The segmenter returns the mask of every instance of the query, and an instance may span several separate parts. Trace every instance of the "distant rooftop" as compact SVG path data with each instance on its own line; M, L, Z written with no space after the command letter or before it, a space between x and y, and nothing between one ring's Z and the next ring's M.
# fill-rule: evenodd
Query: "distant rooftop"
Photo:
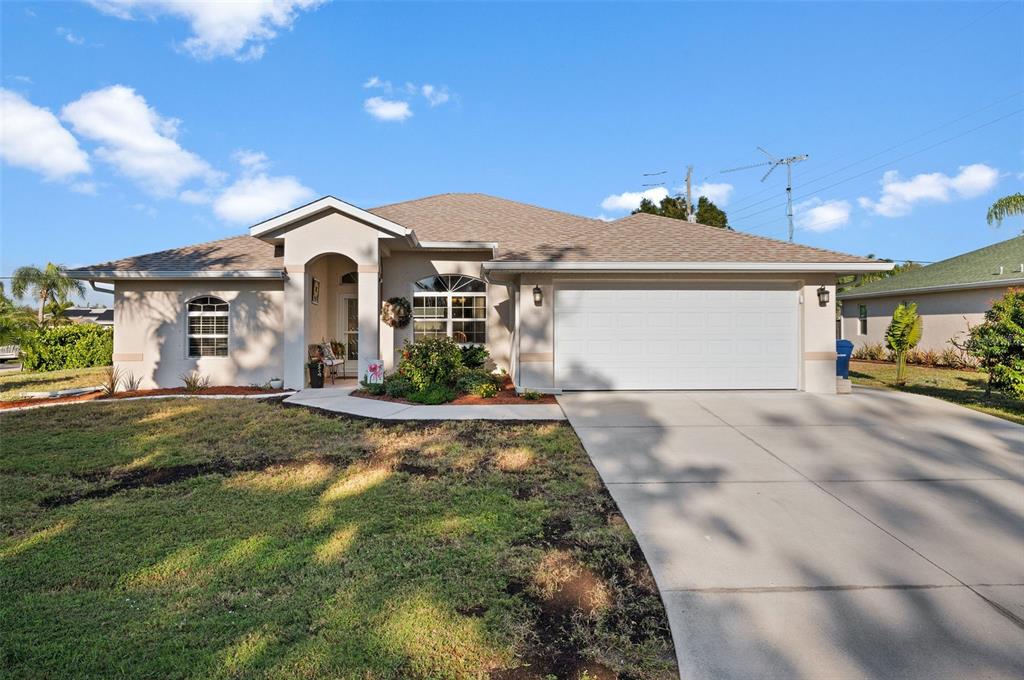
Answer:
M1024 286L1024 234L1014 238L929 265L914 269L849 290L839 295L839 299L853 299L863 297L875 297L913 291L992 287L1018 285Z

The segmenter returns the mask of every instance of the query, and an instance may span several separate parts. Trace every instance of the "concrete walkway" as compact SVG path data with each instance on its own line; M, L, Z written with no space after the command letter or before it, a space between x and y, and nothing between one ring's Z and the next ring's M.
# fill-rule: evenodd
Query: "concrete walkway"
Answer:
M354 381L343 385L331 386L320 389L305 389L284 400L286 404L294 404L322 410L384 420L471 420L475 419L508 421L565 420L565 414L557 404L491 405L414 405L350 396L358 386Z
M1024 678L1024 427L934 399L894 392L859 390L852 395L814 395L799 393L580 393L558 398L648 558L666 604L684 680L774 678L793 680L859 679Z

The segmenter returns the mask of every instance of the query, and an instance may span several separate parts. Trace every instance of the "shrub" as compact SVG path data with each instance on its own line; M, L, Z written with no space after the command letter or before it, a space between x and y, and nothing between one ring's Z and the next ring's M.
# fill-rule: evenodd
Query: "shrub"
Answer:
M123 374L122 380L125 391L133 392L139 390L142 382L143 377L141 375L137 377L130 371Z
M935 366L939 365L940 354L935 351L930 349L922 350L914 348L908 351L906 358L907 363L928 366Z
M24 369L31 371L50 371L112 365L113 329L93 324L74 324L48 327L31 333L22 347Z
M976 366L976 361L960 347L955 345L952 347L947 347L940 352L939 359L939 365L946 366L953 368L970 368ZM954 339L949 342L954 342Z
M468 345L461 348L463 365L468 368L475 369L485 367L490 355L487 349L481 345Z
M110 398L115 395L122 380L122 372L117 366L109 366L104 373L103 382L101 385L101 393L104 398Z
M979 364L980 368L988 374L988 382L986 386L986 396L990 395L993 388L1001 389L1020 398L1024 398L1024 289L1010 289L1003 298L997 300L985 314L985 322L970 328L968 337L963 347Z
M852 355L852 359L859 360L884 360L886 357L886 351L884 347L881 343L866 343L854 349Z
M446 385L440 384L431 384L424 388L416 390L410 393L407 398L411 401L422 404L433 405L446 403L455 399L457 395L455 391Z
M456 380L462 363L462 351L458 344L448 337L426 337L411 343L406 342L402 352L402 359L398 371L403 376L410 380L418 392L434 385L452 386Z
M486 384L491 384L497 387L495 376L482 368L464 369L460 371L455 386L458 393L475 393L480 386Z
M387 396L395 398L405 398L416 389L409 379L399 374L393 374L385 378L384 384L385 392Z
M474 395L484 398L492 398L496 396L498 392L497 388L493 383L489 382L479 385L474 391Z
M541 398L541 394L535 390L527 389L521 393L521 397L526 400L531 401L536 401Z
M380 396L386 394L386 385L384 382L378 383L373 383L367 382L365 379L360 381L360 385L363 390L369 394L375 396Z
M196 371L183 374L180 377L184 385L185 390L190 393L195 393L200 391L209 387L210 381L209 377L202 375Z

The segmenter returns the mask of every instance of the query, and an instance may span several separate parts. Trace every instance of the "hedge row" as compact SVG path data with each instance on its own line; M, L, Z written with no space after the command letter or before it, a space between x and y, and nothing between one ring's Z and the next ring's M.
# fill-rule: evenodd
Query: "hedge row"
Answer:
M111 328L90 324L74 324L49 327L34 333L22 346L24 369L32 371L49 371L112 365L113 333Z

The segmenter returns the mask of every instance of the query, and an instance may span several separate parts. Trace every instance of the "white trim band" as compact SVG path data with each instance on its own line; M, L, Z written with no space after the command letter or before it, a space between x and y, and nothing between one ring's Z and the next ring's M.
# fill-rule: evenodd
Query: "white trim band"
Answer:
M222 278L260 279L284 279L285 275L283 270L228 270L174 271L126 270L73 270L66 273L72 278L96 280L111 279L165 279Z
M727 272L773 272L780 273L803 272L824 272L835 273L891 270L895 264L887 262L828 263L748 262L555 262L501 261L482 263L483 269L493 271L518 272L549 271L577 271L632 272L639 271L662 272L697 272L704 273Z

